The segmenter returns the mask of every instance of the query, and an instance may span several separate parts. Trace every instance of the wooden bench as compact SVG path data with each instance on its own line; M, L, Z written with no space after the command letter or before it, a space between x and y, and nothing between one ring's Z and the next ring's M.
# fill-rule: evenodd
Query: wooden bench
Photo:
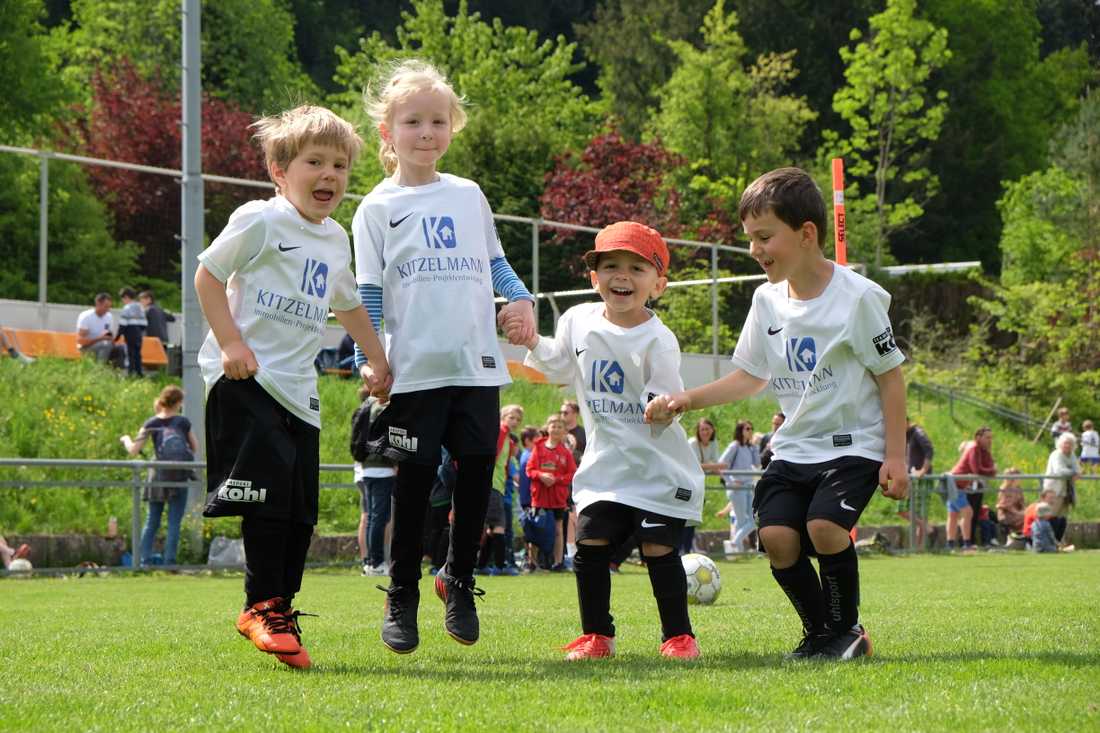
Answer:
M78 359L82 355L77 346L77 337L75 332L63 332L39 330L4 328L4 333L9 342L22 353L32 357L52 357L70 359ZM167 354L162 343L158 337L145 336L142 345L142 361L145 366L166 368L168 361Z

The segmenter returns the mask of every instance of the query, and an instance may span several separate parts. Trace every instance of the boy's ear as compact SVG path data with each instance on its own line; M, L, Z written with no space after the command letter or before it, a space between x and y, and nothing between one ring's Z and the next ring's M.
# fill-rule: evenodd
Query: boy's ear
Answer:
M591 286L594 290L598 290L598 280L597 273L591 269L589 272Z
M816 225L811 221L805 221L800 228L800 245L805 246L814 245L818 245L818 233Z
M657 299L662 295L667 288L669 280L667 276L659 276L650 295L650 299Z
M282 191L286 189L286 172L274 159L268 162L268 172L271 179L276 185L278 190Z
M381 138L384 142L392 144L391 135L387 126L384 122L378 124L378 128L379 134Z

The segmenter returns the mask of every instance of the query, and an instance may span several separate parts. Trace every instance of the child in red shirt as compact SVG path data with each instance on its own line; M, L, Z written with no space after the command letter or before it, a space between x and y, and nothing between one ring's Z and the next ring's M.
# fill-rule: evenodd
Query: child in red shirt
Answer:
M555 413L547 419L546 426L548 437L536 440L526 469L531 482L532 506L537 509L553 511L555 519L554 565L550 570L563 571L563 522L570 493L572 479L577 467L571 451L565 441L566 430L564 419Z

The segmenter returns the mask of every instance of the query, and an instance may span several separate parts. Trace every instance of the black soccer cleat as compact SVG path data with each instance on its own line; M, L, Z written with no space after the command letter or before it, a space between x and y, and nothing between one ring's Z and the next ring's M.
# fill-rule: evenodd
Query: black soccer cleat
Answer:
M831 637L825 634L813 632L806 632L798 646L793 650L784 656L784 660L801 660L808 659L814 656L819 650Z
M839 634L831 635L819 648L813 656L814 659L829 660L827 659L848 660L872 655L872 645L869 637L862 625L857 625Z
M475 597L484 596L484 590L476 588L473 576L457 578L448 573L449 565L438 572L435 578L435 592L445 605L445 629L452 638L464 645L472 645L479 640L479 622L475 606Z
M399 654L407 654L413 652L418 647L419 641L417 622L417 613L420 596L418 586L414 584L404 585L392 584L389 588L375 586L387 593L381 636L383 643L392 651Z

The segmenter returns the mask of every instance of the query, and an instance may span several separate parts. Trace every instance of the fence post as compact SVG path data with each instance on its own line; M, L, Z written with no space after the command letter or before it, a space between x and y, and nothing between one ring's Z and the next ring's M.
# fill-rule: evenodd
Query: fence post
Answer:
M38 274L38 292L40 327L44 330L49 330L47 302L48 267L48 222L49 158L46 153L40 154L39 171L40 184L39 191L40 198L39 207L39 251Z
M539 226L537 217L531 220L532 230L531 241L532 251L531 249L532 266L532 293L535 297L534 304L534 313L537 331L539 320Z
M716 381L720 376L719 356L718 352L719 334L718 299L718 282L717 248L713 244L710 248L711 254L711 274L712 278L711 289L712 345L712 356L713 376Z
M910 488L909 495L909 549L910 553L917 551L916 544L917 508L918 504L917 499L917 494L921 486L921 478L914 479Z
M131 547L132 567L136 569L141 565L142 560L140 547L142 486L140 476L141 468L134 466L132 470L132 506L131 529Z

